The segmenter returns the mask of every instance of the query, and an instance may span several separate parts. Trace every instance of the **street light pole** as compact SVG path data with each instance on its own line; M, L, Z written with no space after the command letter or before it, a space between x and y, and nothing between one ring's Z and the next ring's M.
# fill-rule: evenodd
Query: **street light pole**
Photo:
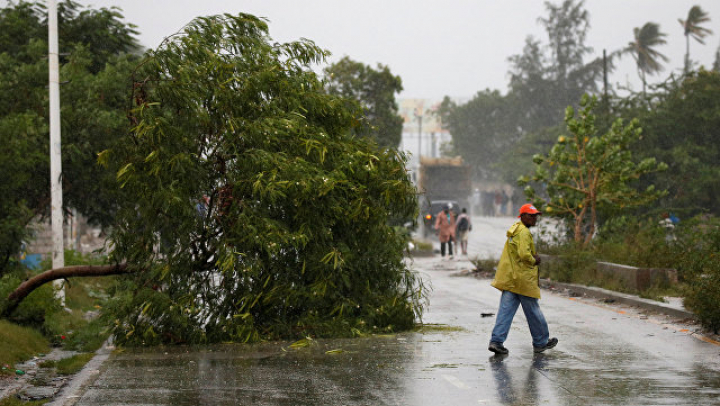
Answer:
M432 158L436 158L437 157L436 150L436 134L437 133L433 132L431 134L431 156Z
M52 253L52 268L55 269L64 267L63 220L62 206L63 202L61 176L61 141L60 118L59 77L58 36L58 27L57 4L56 0L48 0L48 35L49 57L49 104L50 112L49 116L50 132L50 176L51 198L51 219L53 248ZM63 307L65 306L65 292L62 280L55 280L53 284L56 295Z
M421 167L422 145L422 121L423 117L422 112L422 108L417 107L414 112L415 117L418 121L418 158L416 174L416 184L418 187L419 194L424 192L419 189L422 187L421 182ZM425 228L422 210L422 204L421 207L421 212L420 214L418 235L421 237L425 237Z
M418 166L420 166L420 161L422 154L422 122L423 118L422 111L423 110L419 109L416 109L415 114L415 116L418 121ZM418 110L421 112L419 113L418 114Z

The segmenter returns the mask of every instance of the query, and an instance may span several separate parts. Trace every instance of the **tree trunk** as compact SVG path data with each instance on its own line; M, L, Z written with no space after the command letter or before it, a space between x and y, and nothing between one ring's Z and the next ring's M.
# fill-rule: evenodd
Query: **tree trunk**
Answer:
M36 289L46 283L59 279L64 279L70 277L81 277L104 276L128 273L133 273L128 269L126 264L119 264L115 265L95 266L71 266L48 270L29 279L20 284L7 298L7 306L2 312L2 316L6 317L12 313L23 299Z
M587 210L587 199L585 199L581 210L579 214L575 217L574 222L574 241L578 244L582 244L584 239L583 237L582 227L585 217Z
M640 70L640 77L642 82L643 90L642 89L643 95L646 95L646 82L645 75L641 69Z
M583 248L586 248L590 243L592 239L595 232L595 228L597 220L596 206L597 204L594 196L591 201L591 210L590 227L588 233L585 237L585 240L583 244Z
M684 71L685 75L687 75L690 69L689 49L690 43L689 39L689 35L686 34L686 45L685 64Z
M582 218L577 216L574 220L574 239L575 243L580 243L582 240L582 228L581 230L582 224Z

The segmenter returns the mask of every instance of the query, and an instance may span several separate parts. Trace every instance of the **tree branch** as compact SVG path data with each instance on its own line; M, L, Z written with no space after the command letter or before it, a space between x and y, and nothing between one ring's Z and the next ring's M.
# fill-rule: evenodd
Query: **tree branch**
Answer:
M118 264L116 265L92 266L88 265L78 266L71 266L49 270L41 273L23 282L11 293L7 296L7 306L2 312L2 316L6 317L14 311L23 299L36 289L48 282L69 277L81 277L104 276L135 272L128 269L127 264Z

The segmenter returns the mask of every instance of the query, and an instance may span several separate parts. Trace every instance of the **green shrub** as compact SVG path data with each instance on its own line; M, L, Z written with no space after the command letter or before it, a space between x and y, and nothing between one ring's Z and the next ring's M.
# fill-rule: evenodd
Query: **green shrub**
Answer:
M72 249L64 249L64 262L65 266L84 265L102 265L107 264L107 256L105 255L93 253L84 254ZM51 259L49 256L41 262L40 267L43 270L51 269L52 263Z
M54 293L51 284L47 284L34 291L24 299L10 316L10 319L14 322L26 326L42 329L44 323L49 314L60 311L61 307L54 297ZM13 291L26 279L33 275L28 269L16 269L11 273L4 275L0 280L0 307L5 308L5 300L9 294Z
M720 329L720 308L718 304L720 303L720 270L715 269L705 274L697 275L690 280L684 301L684 305L689 308L696 314L703 325L713 331L717 334Z
M24 326L35 328L51 341L53 345L67 345L69 349L92 351L98 348L108 336L98 321L89 325L84 316L86 311L98 309L105 303L108 297L106 290L114 281L114 277L96 277L92 278L73 278L66 286L66 305L70 310L63 309L55 298L52 284L48 283L35 290L23 300L9 318L14 322ZM22 267L16 267L9 273L0 278L0 309L4 307L4 299L26 279L49 268L51 262L45 261L40 271L31 271ZM94 255L84 255L72 250L65 250L66 265L98 265L106 263L106 257Z
M720 284L720 219L703 216L692 219L679 230L676 251L679 275L687 282L684 304L696 314L704 326L716 332L720 329Z
M593 242L591 248L599 260L641 267L666 268L671 268L675 266L675 248L676 234L674 230L663 227L660 222L660 216L652 216L645 218L619 216L607 220L603 225L598 236Z
M662 300L663 296L683 294L685 305L696 314L704 326L717 332L720 327L720 244L720 219L704 215L683 221L671 228L661 226L658 215L645 218L615 217L605 221L598 235L589 247L582 249L570 243L561 244L558 240L538 239L538 248L540 252L556 256L553 260L543 263L540 267L541 276L560 281L593 285L619 291L628 291L624 286L595 272L595 261L604 261L641 267L672 268L677 270L680 285L657 284L642 292L629 292L651 299Z
M554 258L548 261L542 262L539 268L541 278L547 278L561 282L580 283L589 283L596 262L594 255L591 250L583 249L574 243L557 246L554 250Z
M109 330L105 322L99 318L91 321L85 325L71 333L70 334L65 341L65 349L72 350L87 352L93 352L100 348L105 341L110 336Z
M68 311L63 309L52 313L47 317L41 328L42 333L51 340L53 345L64 345L69 337L83 330L88 325L88 321L84 318L84 311L75 309Z

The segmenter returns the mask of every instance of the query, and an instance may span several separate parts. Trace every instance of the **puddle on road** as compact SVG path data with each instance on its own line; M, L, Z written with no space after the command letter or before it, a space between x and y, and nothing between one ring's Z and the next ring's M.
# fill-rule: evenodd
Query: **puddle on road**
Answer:
M436 364L429 367L431 369L437 368L450 369L457 369L459 365L455 364Z
M432 333L441 333L445 332L449 333L462 332L467 332L468 330L464 328L456 326L452 326L443 324L425 324L417 326L413 331L423 334Z

